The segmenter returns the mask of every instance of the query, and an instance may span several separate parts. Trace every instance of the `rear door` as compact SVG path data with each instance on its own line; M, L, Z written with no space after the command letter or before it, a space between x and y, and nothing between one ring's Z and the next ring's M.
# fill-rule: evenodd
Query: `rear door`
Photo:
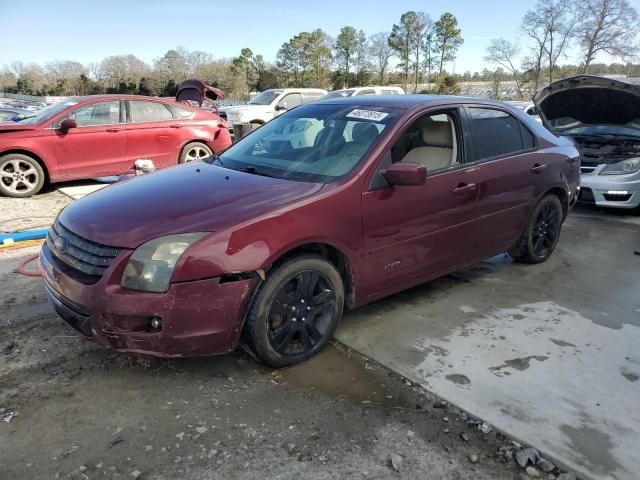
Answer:
M485 256L510 247L519 238L528 216L530 210L545 177L545 155L536 151L536 141L534 136L524 124L508 111L493 107L479 106L467 106L466 112L469 134L471 140L470 167L474 169L478 188L478 201L476 209L476 219L471 248L473 257Z
M58 165L60 177L65 179L88 178L125 173L128 169L127 156L127 141L124 126L123 101L116 100L105 100L83 105L73 110L52 124L54 135L50 138ZM78 126L65 132L59 130L60 123L66 118L75 119Z
M128 145L128 156L131 167L137 159L151 159L157 168L162 168L177 164L183 140L184 120L175 118L171 109L163 103L147 100L130 100L126 102L128 106L127 115L126 133Z
M474 217L476 195L474 181L474 171L467 169L464 162L466 149L463 140L459 111L455 108L427 113L411 123L389 148L368 190L363 195L362 203L365 238L367 281L366 296L378 296L386 292L417 283L421 279L445 273L466 262L470 255L470 239ZM451 121L455 129L454 141L451 147L451 161L449 165L429 169L429 148L424 156L411 154L413 149L426 147L421 128L425 123ZM408 159L413 163L423 163L427 168L427 180L424 185L408 187L389 187L379 179L379 173L386 165Z

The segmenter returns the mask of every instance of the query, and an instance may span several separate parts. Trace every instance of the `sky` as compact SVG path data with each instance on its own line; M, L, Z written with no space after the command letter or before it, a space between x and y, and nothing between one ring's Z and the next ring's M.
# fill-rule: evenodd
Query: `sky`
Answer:
M519 24L526 11L535 5L535 0L452 0L445 1L423 0L375 1L353 0L349 1L325 0L314 2L307 0L242 0L237 2L214 0L127 0L55 0L0 0L0 30L3 36L0 51L0 67L15 61L46 63L53 60L74 60L83 63L98 62L106 56L132 53L150 64L168 50L180 46L190 50L203 50L218 58L238 56L241 48L248 47L256 54L262 54L267 61L274 61L279 47L297 33L320 28L335 38L342 26L349 25L364 30L367 35L390 30L404 12L411 10L424 11L435 19L448 10L457 17L465 41L454 64L447 67L458 73L466 71L480 71L486 66L482 59L491 38L503 37L526 46L526 39L518 37ZM578 58L570 58L560 63L578 63ZM640 11L640 0L631 0L632 4Z

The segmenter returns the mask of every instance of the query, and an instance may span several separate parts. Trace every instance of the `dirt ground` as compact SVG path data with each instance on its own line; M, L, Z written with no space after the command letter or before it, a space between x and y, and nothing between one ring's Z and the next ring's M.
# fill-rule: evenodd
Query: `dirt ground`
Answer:
M92 478L193 479L336 478L515 479L524 474L511 458L513 443L498 432L482 433L477 421L380 366L338 344L331 345L315 359L297 367L274 372L238 352L219 358L169 361L117 354L79 338L50 310L39 279L18 275L14 270L21 258L38 252L35 248L12 253L0 252L0 418L0 478ZM0 198L0 232L47 225L69 200L55 191L28 200Z

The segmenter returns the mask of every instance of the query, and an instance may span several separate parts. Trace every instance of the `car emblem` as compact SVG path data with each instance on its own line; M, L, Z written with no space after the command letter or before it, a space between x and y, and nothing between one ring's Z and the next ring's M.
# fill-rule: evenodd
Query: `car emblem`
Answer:
M55 239L54 244L55 249L60 253L65 253L67 249L68 245L68 241L65 237L61 236L60 236Z

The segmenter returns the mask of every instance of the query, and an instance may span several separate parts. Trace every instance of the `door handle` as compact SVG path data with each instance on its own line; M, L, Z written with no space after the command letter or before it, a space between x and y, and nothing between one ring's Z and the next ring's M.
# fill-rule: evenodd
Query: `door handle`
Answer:
M169 126L171 127L169 128L179 129L177 128L182 128L182 125L178 124L173 124Z
M476 189L476 184L474 183L466 184L462 183L452 190L453 195L454 194L458 194L458 195L477 190Z
M536 164L530 169L531 173L535 174L539 174L543 172L547 167L547 165L545 164Z
M121 131L121 129L117 128L110 128L106 129L106 132L113 133L115 133Z

